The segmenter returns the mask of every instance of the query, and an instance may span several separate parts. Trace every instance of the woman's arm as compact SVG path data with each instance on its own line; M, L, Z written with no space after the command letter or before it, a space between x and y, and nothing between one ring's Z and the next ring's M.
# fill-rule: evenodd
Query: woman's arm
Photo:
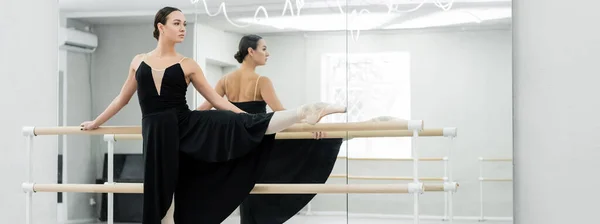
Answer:
M223 82L223 79L220 79L217 83L215 87L215 90L219 96L223 97L225 94ZM214 107L213 106L208 100L206 100L196 109L199 110L209 110Z
M276 93L272 83L270 79L267 77L262 76L259 80L260 93L262 98L273 111L278 111L285 110L285 109L281 103Z
M207 81L201 68L195 61L191 60L185 60L187 66L186 67L190 72L190 79L195 89L211 104L218 109L225 110L229 110L238 113L246 113L240 109L218 94L210 85Z
M137 88L137 83L135 79L135 73L137 66L141 61L141 55L136 55L132 60L130 64L129 73L127 78L121 89L120 93L116 96L110 104L95 120L91 121L86 121L81 124L82 130L91 130L96 129L107 121L115 115L126 105L127 105L135 92Z

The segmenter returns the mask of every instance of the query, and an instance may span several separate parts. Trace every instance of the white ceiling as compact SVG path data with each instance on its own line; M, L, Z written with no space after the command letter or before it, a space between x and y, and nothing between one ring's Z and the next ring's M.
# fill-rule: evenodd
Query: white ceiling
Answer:
M420 7L410 12L392 12L396 17L385 24L395 24L429 14L445 11L434 3L442 3L453 2L452 9L474 9L504 8L510 10L512 2L508 0L59 0L61 11L67 18L76 19L92 24L152 23L154 15L157 10L165 6L173 6L181 9L186 15L188 22L198 21L204 24L228 31L245 33L250 30L255 33L290 31L289 29L283 30L266 26L253 25L249 28L241 28L231 25L227 18L239 24L245 24L236 20L242 18L252 18L261 6L265 8L270 18L281 16L289 2L285 15L290 15L289 5L296 11L298 4L303 4L300 12L301 16L312 14L337 14L341 15L340 8L346 13L353 10L359 11L365 9L372 13L388 13L389 5L396 5L398 11L406 11ZM473 26L477 27L505 25L510 25L511 18L499 20L487 21L477 24L457 25L461 27ZM225 6L227 17L223 14L223 10L219 10L221 4ZM264 18L263 14L259 13L258 18ZM211 14L218 14L211 16L207 16L207 11ZM346 24L340 24L340 28L344 28Z

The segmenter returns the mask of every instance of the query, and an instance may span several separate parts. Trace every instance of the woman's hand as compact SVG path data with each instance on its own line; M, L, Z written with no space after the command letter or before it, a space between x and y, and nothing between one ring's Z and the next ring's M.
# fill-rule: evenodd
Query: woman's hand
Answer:
M81 124L81 130L93 130L99 128L99 126L95 123L97 122L91 121L86 121L82 123Z
M313 137L314 139L318 139L325 138L326 136L326 132L313 132Z

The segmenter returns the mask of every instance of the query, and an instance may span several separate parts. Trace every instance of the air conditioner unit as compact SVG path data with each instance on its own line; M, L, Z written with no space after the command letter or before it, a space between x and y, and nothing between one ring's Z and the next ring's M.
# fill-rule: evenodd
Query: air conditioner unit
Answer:
M87 32L76 30L71 28L67 28L61 27L59 39L59 43L60 49L64 49L68 51L71 51L85 53L91 53L95 51L98 45L98 37L94 34Z

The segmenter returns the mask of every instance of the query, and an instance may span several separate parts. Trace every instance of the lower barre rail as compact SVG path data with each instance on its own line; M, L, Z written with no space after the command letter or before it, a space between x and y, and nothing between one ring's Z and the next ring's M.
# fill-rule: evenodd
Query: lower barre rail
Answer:
M408 183L406 184L256 184L250 194L333 194L331 193L340 194L354 193L365 194L369 193L382 194L397 194L421 192L434 191L443 191L453 187L442 184L420 184ZM25 183L21 186L25 192L68 192L91 193L143 193L143 184L139 183L125 183L103 184L47 184ZM458 183L453 186L458 188Z

